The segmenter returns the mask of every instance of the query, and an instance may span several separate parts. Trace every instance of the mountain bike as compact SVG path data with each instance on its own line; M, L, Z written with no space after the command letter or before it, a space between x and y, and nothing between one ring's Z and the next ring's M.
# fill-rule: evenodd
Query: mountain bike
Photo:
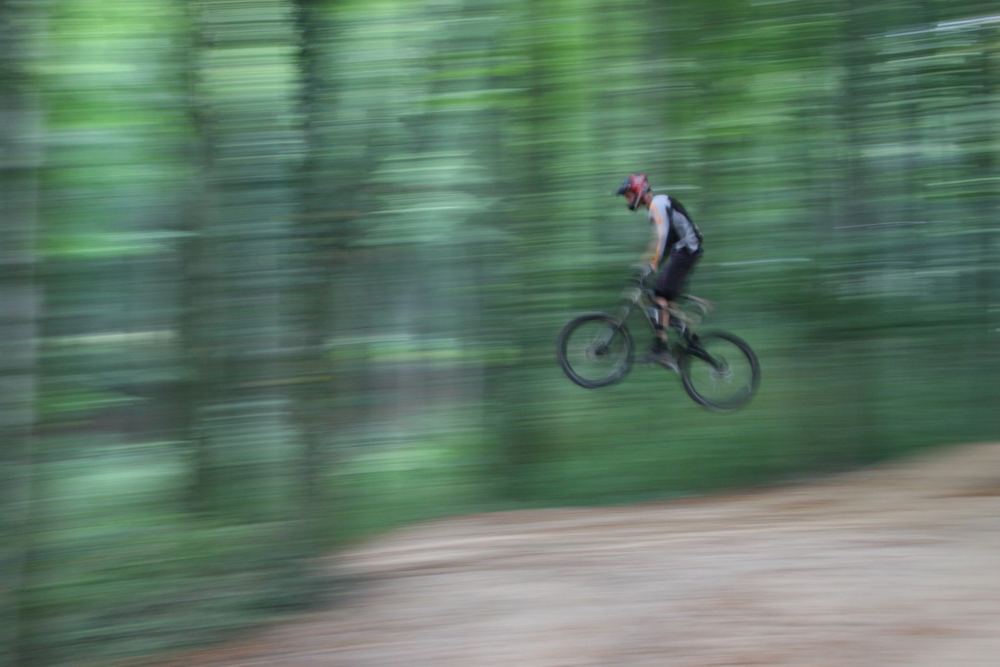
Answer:
M758 358L749 345L739 337L723 331L696 333L694 329L712 310L712 303L692 295L683 295L669 307L669 328L675 331L670 348L686 393L700 405L715 411L731 411L743 406L751 400L759 386L761 373ZM613 313L598 312L586 313L571 320L563 328L557 337L557 358L565 374L579 386L590 389L608 386L621 381L629 372L634 362L634 341L626 322L636 309L642 312L654 336L658 314L653 290L646 285L642 277L636 276L631 284L623 291L621 303Z

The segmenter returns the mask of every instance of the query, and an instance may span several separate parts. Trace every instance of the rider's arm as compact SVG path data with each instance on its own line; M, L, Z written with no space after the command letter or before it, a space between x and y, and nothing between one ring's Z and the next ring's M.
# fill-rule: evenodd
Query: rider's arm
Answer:
M650 244L648 255L650 265L654 271L656 271L662 258L663 253L666 242L668 231L666 218L664 213L655 205L650 208L652 232L652 238Z

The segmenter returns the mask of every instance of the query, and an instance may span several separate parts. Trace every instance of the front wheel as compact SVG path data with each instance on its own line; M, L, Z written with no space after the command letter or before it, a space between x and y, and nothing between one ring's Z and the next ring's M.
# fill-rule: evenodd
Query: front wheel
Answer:
M691 398L700 404L712 410L723 411L735 410L749 402L757 390L760 380L760 367L756 355L747 343L734 335L723 332L712 332L697 336L680 360L680 370L684 388Z
M624 323L605 313L591 313L575 318L565 325L557 338L557 358L562 369L571 380L582 387L590 389L610 385L620 381L630 370L634 356L634 343Z

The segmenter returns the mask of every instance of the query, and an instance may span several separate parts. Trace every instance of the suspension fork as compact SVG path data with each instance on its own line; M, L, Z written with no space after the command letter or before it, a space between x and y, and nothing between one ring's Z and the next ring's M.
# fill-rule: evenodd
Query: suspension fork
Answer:
M593 339L588 349L597 356L601 356L607 352L608 347L619 331L626 328L626 321L631 312L632 304L629 300L625 300L615 310L612 315L617 324L615 328L607 329Z
M614 317L618 324L618 328L619 330L625 327L628 319L631 315L632 311L636 304L632 299L624 299L614 312Z

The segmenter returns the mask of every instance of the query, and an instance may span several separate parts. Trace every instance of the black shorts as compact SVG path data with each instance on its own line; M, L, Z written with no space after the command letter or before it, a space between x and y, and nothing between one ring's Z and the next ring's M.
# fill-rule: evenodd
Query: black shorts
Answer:
M670 251L669 259L657 276L654 293L670 302L682 294L682 290L688 276L694 268L702 253L701 249L693 253L686 249Z

